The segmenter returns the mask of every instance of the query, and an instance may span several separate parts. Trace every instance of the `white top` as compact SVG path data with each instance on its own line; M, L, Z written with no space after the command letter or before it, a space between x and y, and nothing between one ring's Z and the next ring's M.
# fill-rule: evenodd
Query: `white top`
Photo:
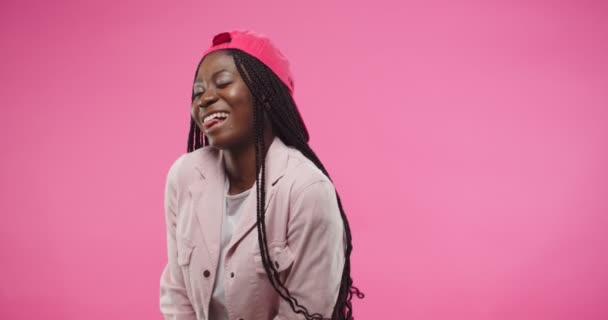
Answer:
M225 257L228 246L232 238L233 232L238 220L242 214L242 205L247 197L252 188L239 194L233 195L228 195L229 185L228 179L226 177L225 188L225 216L222 224L220 250L220 255L214 288L210 302L209 311L209 320L229 320L228 312L225 306L224 271Z

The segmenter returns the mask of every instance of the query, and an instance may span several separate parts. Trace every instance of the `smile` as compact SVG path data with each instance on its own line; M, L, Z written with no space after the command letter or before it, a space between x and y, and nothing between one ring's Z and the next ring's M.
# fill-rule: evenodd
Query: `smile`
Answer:
M229 114L225 112L215 112L203 118L203 126L207 131L213 127L216 127L222 124L229 116Z

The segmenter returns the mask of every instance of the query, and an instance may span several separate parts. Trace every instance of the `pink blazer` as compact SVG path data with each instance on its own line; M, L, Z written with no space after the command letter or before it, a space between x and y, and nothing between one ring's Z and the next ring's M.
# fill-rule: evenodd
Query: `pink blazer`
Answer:
M271 257L290 293L312 313L318 313L330 318L338 294L344 262L345 238L344 228L337 204L334 187L327 177L296 149L286 146L279 138L275 138L268 151L266 162L266 225L267 241ZM222 165L222 152L214 148L206 147L181 156L173 163L167 175L165 202L168 260L160 279L160 309L165 319L184 320L188 319L209 320L208 313L219 257L221 224L223 220L224 194L224 171ZM300 315L294 313L288 303L279 296L269 282L261 261L256 224L256 185L243 204L244 211L235 229L223 266L227 309L231 320L264 320L305 319Z

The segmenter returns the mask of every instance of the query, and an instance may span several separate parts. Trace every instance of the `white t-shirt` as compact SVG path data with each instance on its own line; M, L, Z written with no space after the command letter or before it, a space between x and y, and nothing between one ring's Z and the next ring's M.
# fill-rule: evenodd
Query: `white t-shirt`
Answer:
M228 179L226 177L225 190L225 214L222 226L221 234L220 255L214 288L210 302L209 313L209 320L230 320L225 305L224 272L225 255L232 237L234 229L242 213L242 205L253 188L235 195L228 195L229 185Z

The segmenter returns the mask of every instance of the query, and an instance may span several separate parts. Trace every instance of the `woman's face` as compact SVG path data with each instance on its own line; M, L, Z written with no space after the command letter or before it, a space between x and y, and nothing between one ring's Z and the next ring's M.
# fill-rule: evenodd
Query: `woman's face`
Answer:
M191 116L203 133L207 136L209 145L222 149L234 149L243 147L253 142L253 101L250 91L236 68L233 58L224 49L210 53L206 56L200 66L194 84L194 98L191 108Z

